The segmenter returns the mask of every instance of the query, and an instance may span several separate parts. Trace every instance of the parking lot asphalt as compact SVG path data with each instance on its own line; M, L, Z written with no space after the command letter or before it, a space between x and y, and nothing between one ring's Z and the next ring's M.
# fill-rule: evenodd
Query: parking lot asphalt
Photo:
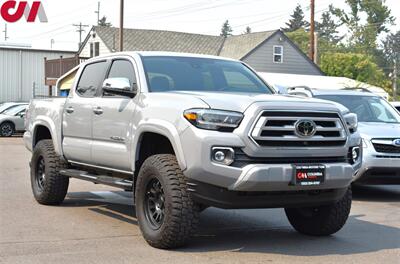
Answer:
M290 226L282 209L238 210L222 210L210 208L202 212L200 228L190 244L182 249L170 251L154 249L147 245L141 235L134 213L131 194L114 189L77 180L71 180L68 196L61 206L44 206L36 203L31 193L28 164L31 154L24 148L21 137L0 138L0 263L178 263L340 263L400 263L400 186L371 186L355 189L351 215L345 227L335 235L328 237L310 237L298 234Z

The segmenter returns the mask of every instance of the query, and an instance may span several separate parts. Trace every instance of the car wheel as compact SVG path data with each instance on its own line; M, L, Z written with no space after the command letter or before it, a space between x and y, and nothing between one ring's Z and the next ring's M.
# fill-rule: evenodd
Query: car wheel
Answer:
M347 220L350 212L352 199L352 192L350 187L344 196L338 201L332 204L315 207L297 208L286 208L285 211L287 217L292 226L299 232L303 234L315 236L327 236L335 233L343 227Z
M187 181L179 167L176 160L175 155L165 154L151 156L147 159L140 169L136 185L135 199L136 205L136 213L140 228L144 238L150 245L156 248L167 249L176 248L184 245L195 231L198 223L199 207L191 198L190 194L187 190Z
M66 167L65 163L55 152L52 140L43 140L38 142L33 151L31 162L31 185L34 197L40 204L49 205L56 205L62 203L66 195L69 184L69 178L59 174L60 170Z
M5 137L10 137L14 134L15 130L14 124L10 122L5 122L0 125L0 136Z

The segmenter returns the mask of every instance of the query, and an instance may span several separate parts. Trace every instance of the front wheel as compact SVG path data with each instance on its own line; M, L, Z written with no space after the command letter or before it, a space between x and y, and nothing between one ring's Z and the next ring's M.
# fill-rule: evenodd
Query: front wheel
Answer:
M349 188L344 196L338 201L332 204L315 207L295 208L285 208L285 212L288 219L292 226L299 232L303 234L315 236L327 236L335 233L341 229L346 222L350 213L352 198L351 188Z
M167 249L176 248L184 245L196 229L198 222L199 209L197 204L191 198L190 194L187 190L187 183L186 178L183 174L178 165L174 155L166 154L150 156L144 163L140 169L136 185L135 199L136 205L136 213L140 228L144 238L150 245L156 248Z
M7 122L5 122L0 125L0 136L5 137L10 137L14 134L15 130L13 123Z

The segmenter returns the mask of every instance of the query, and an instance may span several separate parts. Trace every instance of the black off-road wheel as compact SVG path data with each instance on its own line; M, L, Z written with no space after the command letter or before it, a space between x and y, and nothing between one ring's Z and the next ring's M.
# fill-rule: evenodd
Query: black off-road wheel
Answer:
M65 163L55 152L52 140L43 140L38 142L33 151L31 162L31 185L34 196L38 203L46 205L57 205L63 202L67 192L69 184L69 178L59 174L60 170L66 167Z
M345 224L350 213L352 198L351 188L349 188L343 197L338 201L332 204L317 207L295 208L286 208L285 211L287 217L292 226L300 233L313 236L327 236L338 232Z
M14 124L10 122L5 122L0 125L0 136L3 137L10 137L14 134L15 130Z
M142 234L146 241L153 247L163 249L170 249L180 247L186 244L195 231L198 223L199 207L191 198L190 194L187 190L187 180L178 166L177 161L174 155L166 154L150 156L141 167L136 184L135 200L136 204L136 214Z

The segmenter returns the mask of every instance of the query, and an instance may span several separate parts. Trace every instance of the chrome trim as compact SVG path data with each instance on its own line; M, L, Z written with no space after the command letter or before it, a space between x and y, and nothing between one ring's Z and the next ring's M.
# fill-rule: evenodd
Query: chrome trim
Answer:
M346 141L344 145L347 143L348 130L347 127L343 121L343 118L340 113L331 111L316 111L304 110L305 113L326 114L335 114L339 116L337 118L327 117L318 117L288 116L282 116L262 117L263 113L267 111L270 112L275 112L296 113L300 111L286 110L273 110L263 109L258 115L250 129L248 135L250 139L256 146L261 147L257 142L257 140L267 140L290 141L298 141L302 140L307 141ZM292 120L296 122L300 120L325 121L331 121L336 123L336 127L331 128L319 126L316 127L316 132L333 131L340 132L340 137L324 137L320 136L306 137L291 136L275 137L265 137L261 136L261 132L265 130L274 131L293 131L296 136L295 125L291 126L275 127L270 127L267 129L265 129L266 122L270 120ZM302 147L289 147L292 148L304 148Z
M132 174L133 176L133 172L123 170L115 169L107 167L101 166L80 162L69 160L68 162L72 164L80 165L85 166L101 169L106 170L118 172L126 174Z

